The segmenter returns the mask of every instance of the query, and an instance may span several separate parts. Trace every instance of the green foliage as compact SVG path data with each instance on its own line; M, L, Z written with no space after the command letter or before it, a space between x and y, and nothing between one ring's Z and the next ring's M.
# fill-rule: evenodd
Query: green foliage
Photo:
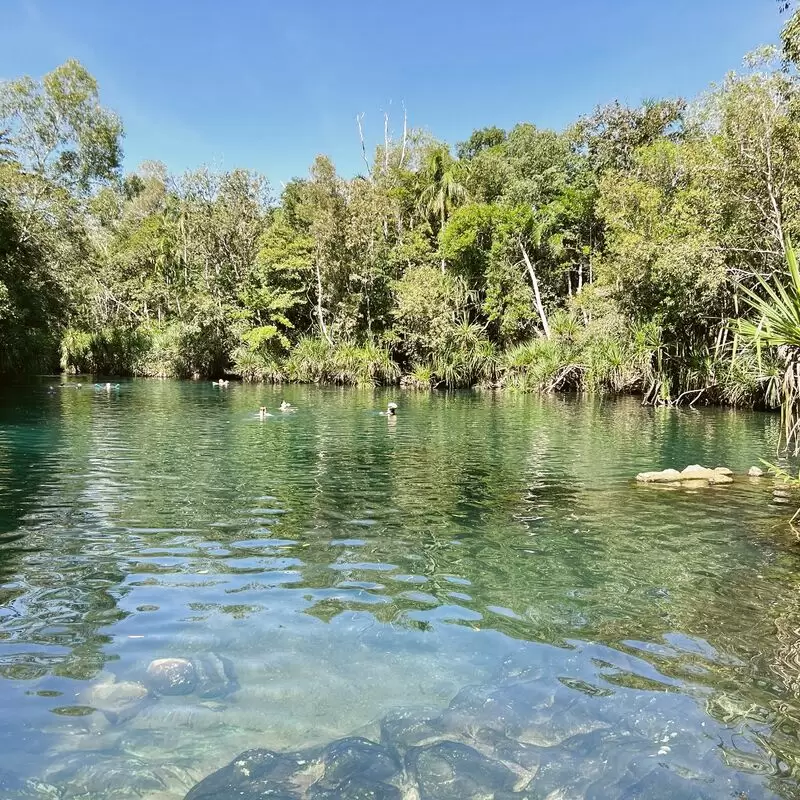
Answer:
M174 176L159 162L147 162L131 175L119 176L121 123L100 101L96 80L77 62L67 62L39 81L25 77L0 85L0 372L53 368L59 356L66 371L190 377L235 374L249 380L456 388L487 385L544 391L639 394L653 404L797 405L796 350L788 312L794 276L783 274L784 241L800 227L800 87L794 74L775 65L772 51L762 50L690 108L680 99L651 100L633 108L617 103L597 109L562 132L520 123L507 132L494 126L475 131L453 151L423 131L405 128L401 142L387 137L361 177L343 178L325 155L316 157L307 176L289 181L276 202L263 175L240 169L218 172L203 168ZM746 306L756 309L758 301L769 306L752 329L731 324Z
M758 276L760 293L743 286L744 299L756 316L756 320L738 320L738 331L753 344L759 354L765 348L771 348L777 351L779 361L783 369L779 390L782 413L785 445L797 454L800 450L800 269L794 249L787 243L786 263L787 267L785 274L775 276L771 282Z

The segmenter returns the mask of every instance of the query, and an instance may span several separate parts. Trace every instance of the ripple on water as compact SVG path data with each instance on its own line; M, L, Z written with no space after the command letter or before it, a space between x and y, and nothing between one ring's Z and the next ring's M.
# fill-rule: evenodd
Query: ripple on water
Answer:
M177 800L206 775L253 746L284 750L319 747L355 733L378 743L389 728L398 737L409 705L428 709L401 733L425 732L439 748L409 762L430 777L454 768L460 752L482 776L503 774L471 753L536 777L529 791L544 797L796 797L800 759L796 675L800 605L795 597L800 561L794 542L780 533L783 511L769 503L770 493L750 484L697 493L647 491L629 478L647 468L695 462L728 464L739 473L773 447L777 428L771 416L710 411L692 415L640 408L636 402L580 403L515 395L404 394L402 424L390 430L361 413L379 404L372 391L242 385L226 393L198 383L132 381L113 399L65 391L48 398L12 386L0 402L0 623L0 746L14 779L0 770L0 789L17 800L37 790L27 780L67 786L73 794ZM110 680L136 685L152 658L199 656L218 651L235 665L240 688L224 698L160 697L113 720L85 700L87 690ZM286 425L249 425L252 409L285 395L303 410Z

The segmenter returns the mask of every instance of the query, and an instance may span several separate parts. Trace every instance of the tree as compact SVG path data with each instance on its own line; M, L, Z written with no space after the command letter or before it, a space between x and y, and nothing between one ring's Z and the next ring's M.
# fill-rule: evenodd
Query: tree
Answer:
M476 157L480 153L484 151L498 146L504 143L507 139L507 135L506 131L495 126L475 130L466 141L458 143L456 148L457 156L460 160L470 160Z
M419 204L427 213L440 232L444 229L449 213L466 199L467 194L459 173L457 163L453 160L446 146L436 146L429 152L423 173L425 185L419 196ZM445 258L441 259L441 270L445 270Z
M647 99L637 108L628 107L618 101L596 108L592 114L580 118L572 132L576 142L587 153L592 170L598 175L610 169L629 170L637 149L661 139L678 140L683 134L683 119L687 103L682 99L657 100Z
M71 59L48 74L40 81L25 77L0 84L0 127L5 128L9 148L25 170L63 185L86 190L95 182L107 180L117 176L121 159L122 126L117 116L100 105L97 82L78 61Z

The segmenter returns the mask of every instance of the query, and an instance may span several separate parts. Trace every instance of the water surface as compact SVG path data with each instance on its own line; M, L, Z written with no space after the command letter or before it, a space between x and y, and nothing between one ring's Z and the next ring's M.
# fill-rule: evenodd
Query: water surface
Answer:
M123 383L111 393L39 384L4 390L0 409L0 797L36 796L181 798L192 784L251 746L294 750L355 733L372 736L382 715L407 705L444 709L466 687L499 687L513 675L535 674L538 687L551 692L550 713L528 722L528 737L555 748L575 733L563 720L580 717L583 732L598 729L636 741L629 758L607 768L608 797L632 796L632 761L651 759L703 786L704 796L797 797L800 665L800 549L765 481L688 492L637 486L630 479L640 470L699 463L742 471L774 451L778 420L773 416L723 410L686 411L642 409L635 400L600 402L487 393L439 394L252 386L143 380ZM112 679L139 681L154 657L223 654L236 668L239 690L215 700L190 695L158 698L128 718L111 720L88 702L92 686ZM285 396L299 411L259 420L258 406L276 407ZM401 405L396 421L375 413L391 398ZM594 756L591 743L573 757L577 773ZM574 786L560 796L585 796Z

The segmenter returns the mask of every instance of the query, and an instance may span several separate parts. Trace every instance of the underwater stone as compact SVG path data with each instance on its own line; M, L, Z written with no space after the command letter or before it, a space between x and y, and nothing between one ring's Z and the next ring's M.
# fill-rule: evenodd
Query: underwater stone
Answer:
M403 795L398 787L381 782L376 782L358 778L351 778L333 788L322 788L315 785L310 787L307 797L311 800L402 800Z
M503 764L493 761L467 745L449 741L445 741L423 748L411 748L407 753L406 762L409 773L415 776L418 783L420 800L477 800L492 796L497 792L509 792L514 790L517 776Z
M232 664L230 660L213 653L191 660L196 676L196 686L195 691L201 698L219 698L236 691L239 687Z
M755 466L751 466L748 471L748 476L753 477L761 477L764 475L764 471L759 467Z
M334 742L326 748L323 755L324 777L319 786L330 788L354 777L364 780L379 782L390 780L401 772L401 765L395 757L386 747L366 739L357 737L349 737Z
M147 668L147 677L152 689L156 692L163 695L181 695L190 694L194 689L197 682L197 676L193 663L187 659L181 658L163 658L152 661Z
M208 776L189 791L184 800L260 800L265 797L274 800L299 800L303 796L295 788L295 777L308 769L315 763L312 755L307 756L302 753L283 754L263 749L253 749L243 753L226 766Z
M404 750L412 746L423 744L441 735L442 728L439 711L409 709L391 712L382 719L380 724L381 740L388 747Z
M143 706L149 696L149 691L141 682L125 681L118 682L111 680L91 686L81 697L82 702L100 711L113 723L123 722L133 717Z
M23 779L12 773L0 768L0 797L14 798L14 800L47 800L51 798L55 800L62 797L61 790L54 786L37 781Z
M87 753L73 755L49 769L45 778L56 785L69 788L65 797L86 797L121 798L145 796L152 792L165 791L174 778L170 771L159 766L154 766L136 758L117 755L108 752L98 751L87 757Z

